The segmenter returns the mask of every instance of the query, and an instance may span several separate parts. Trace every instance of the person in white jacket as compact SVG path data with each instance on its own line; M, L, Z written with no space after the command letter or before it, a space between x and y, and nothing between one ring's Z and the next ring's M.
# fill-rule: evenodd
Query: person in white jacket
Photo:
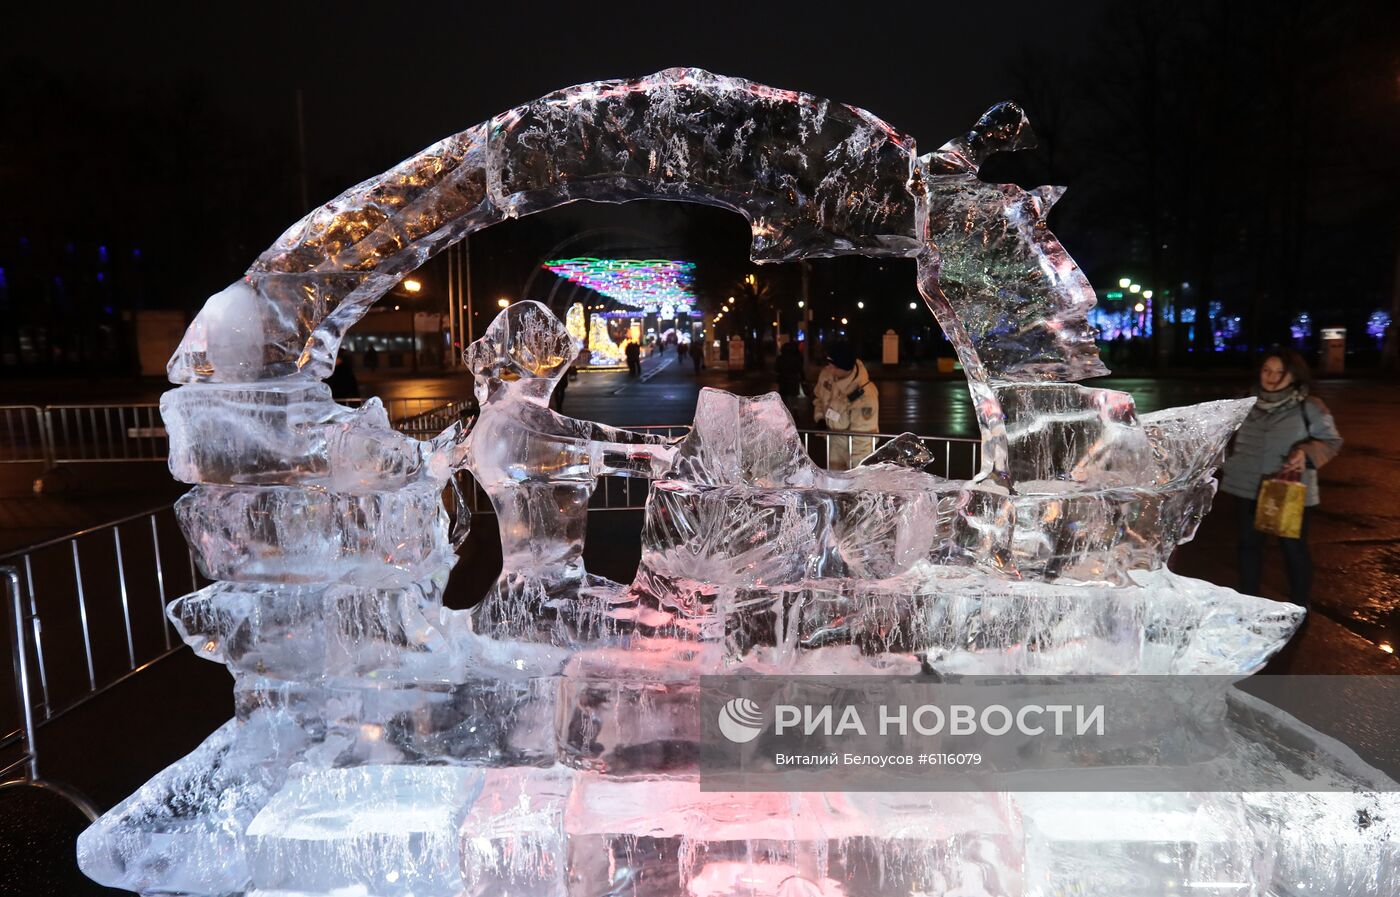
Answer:
M820 373L813 395L813 409L818 427L824 427L834 434L828 439L828 468L832 470L847 470L874 451L874 438L853 438L849 433L878 433L878 392L871 380L865 367L848 343L842 342L833 346L826 365Z

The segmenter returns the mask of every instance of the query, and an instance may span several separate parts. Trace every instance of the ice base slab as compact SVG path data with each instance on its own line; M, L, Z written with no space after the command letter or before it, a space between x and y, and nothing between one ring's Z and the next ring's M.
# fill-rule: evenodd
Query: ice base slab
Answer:
M828 793L702 792L694 775L614 777L560 766L368 765L343 768L311 764L312 755L264 719L227 727L92 826L78 841L83 871L103 883L152 895L264 894L268 897L421 897L439 894L524 897L839 895L843 897L1033 897L1207 894L1213 897L1394 897L1400 869L1400 800L1392 793Z
M462 831L464 872L472 894L520 897L604 897L622 894L637 897L795 895L846 895L856 897L970 894L985 897L1011 897L1020 893L1019 823L1006 798L995 795L913 795L742 794L701 792L695 779L654 777L620 780L559 769L493 769Z
M247 828L251 880L255 888L331 894L341 890L373 897L458 897L463 891L458 831L464 816L483 787L481 770L442 766L372 765L345 769L297 770Z
M1007 897L1021 894L1021 826L1015 809L1003 794L866 794L701 792L695 780L655 778L625 781L581 775L564 824L569 836L573 882L593 882L577 893L597 897L621 890L651 897L676 894L710 897L750 895L877 897L962 894Z
M90 826L78 839L77 861L84 874L103 885L149 894L223 895L242 891L248 885L249 873L244 830L281 784L286 763L277 763L269 751L258 749L232 720L213 733L198 749L164 770Z
M1273 877L1274 855L1259 826L1251 820L1238 794L1057 793L1016 795L1024 817L1027 837L1027 897L1057 897L1066 893L1088 897L1166 897L1181 894L1221 897L1262 894Z
M1025 820L1027 866L1026 897L1058 897L1067 893L1089 897L1165 897L1188 894L1210 897L1351 897L1400 895L1400 803L1395 794L1283 792L1223 793L1182 793L1018 794L1013 797Z
M1277 894L1295 897L1374 894L1395 897L1400 894L1400 797L1392 793L1280 793L1244 795L1255 816L1267 822L1277 841L1274 878Z

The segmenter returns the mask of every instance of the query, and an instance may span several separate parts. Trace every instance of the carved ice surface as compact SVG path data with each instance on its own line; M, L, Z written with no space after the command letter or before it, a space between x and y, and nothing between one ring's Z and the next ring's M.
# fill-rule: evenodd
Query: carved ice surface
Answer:
M427 666L447 651L451 618L440 602L445 575L403 588L375 589L325 583L297 586L260 583L219 582L172 602L168 613L182 637L201 657L228 665L233 671L303 682L318 682L335 677L395 679L406 681L430 677Z
M977 178L982 161L993 153L1031 147L1036 143L1024 114L1012 104L1002 104L989 111L968 134L917 160L928 194L925 238L935 254L920 264L936 266L933 281L941 298L948 302L991 380L1076 380L1108 373L1099 358L1087 314L1095 303L1095 293L1084 274L1046 226L1045 217L1065 188L1044 187L1028 192L1013 184L990 184Z
M176 502L176 513L202 573L211 579L298 583L336 581L371 586L405 586L451 564L455 561L439 484L429 483L393 491L361 494L331 492L290 486L241 487L198 485Z
M545 307L537 302L517 302L498 315L482 337L467 348L466 359L473 372L481 412L466 442L466 466L491 500L500 530L503 561L502 580L487 601L483 614L532 614L531 602L545 598L571 597L587 582L582 560L588 501L598 478L603 475L648 476L668 459L671 452L662 439L565 417L549 409L550 394L579 350L564 325Z
M482 790L483 771L450 766L369 764L350 768L293 770L292 778L247 826L251 876L261 890L293 890L306 893L330 893L374 882L375 893L389 895L458 895L464 886L459 865L459 831L464 815Z
M216 583L171 603L169 615L188 645L234 673L235 719L90 827L79 840L79 864L95 880L152 895L582 897L1025 897L1195 894L1308 897L1394 893L1400 874L1400 804L1346 748L1240 698L1223 741L1197 746L1224 782L1261 769L1301 791L1324 779L1356 794L765 794L701 791L698 776L701 675L1245 674L1257 671L1301 623L1303 610L1172 574L1165 562L1210 508L1216 464L1250 401L1211 403L1138 416L1129 394L1069 383L1104 372L1085 319L1094 291L1044 223L1059 190L986 183L977 176L985 156L1030 143L1025 116L1010 103L995 107L967 134L920 158L911 139L858 108L691 69L672 69L646 78L579 85L518 107L441 142L307 215L199 313L168 366L177 388L162 397L173 476L194 486L176 508L198 564ZM536 302L510 305L467 350L481 415L424 442L395 432L377 399L352 410L335 404L324 384L344 332L396 281L467 232L578 199L615 202L642 198L681 199L731 208L749 219L757 262L852 253L917 257L918 286L962 360L982 437L983 475L967 483L931 475L929 450L909 434L887 444L851 472L815 466L782 400L703 390L690 434L675 442L557 415L548 400L586 335ZM651 478L637 577L625 586L587 573L582 562L589 497L603 475ZM492 501L504 569L474 610L444 609L441 598L467 520L448 521L442 491L465 469Z

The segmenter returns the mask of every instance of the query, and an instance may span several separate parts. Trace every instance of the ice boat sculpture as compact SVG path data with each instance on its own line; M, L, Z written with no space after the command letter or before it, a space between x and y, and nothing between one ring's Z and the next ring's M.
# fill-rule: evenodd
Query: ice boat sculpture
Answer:
M702 792L697 785L698 677L706 673L1253 672L1291 635L1300 611L1174 575L1164 565L1173 545L1191 537L1213 494L1212 467L1245 406L1223 402L1138 417L1127 395L1073 382L1102 372L1085 318L1094 293L1043 221L1058 192L982 182L976 172L987 154L1029 144L1024 115L1004 103L966 134L928 155L879 118L849 106L690 68L634 80L583 84L523 105L447 139L310 213L201 310L168 366L175 389L162 398L174 476L193 485L178 512L201 569L219 582L172 603L169 613L190 646L234 673L236 718L95 823L79 840L80 866L99 882L149 895L583 897L1158 895L1366 895L1396 893L1400 806L1328 764L1327 749L1304 750L1299 790L1326 774L1358 790L1334 794L891 794ZM334 404L324 384L344 332L396 281L469 231L578 199L614 202L662 197L724 206L747 217L757 262L847 254L916 257L920 290L963 360L983 440L984 470L972 483L930 476L917 440L901 438L855 471L829 474L810 463L780 403L706 392L690 436L674 446L550 413L547 396L577 345L548 309L526 302L507 309L468 352L482 409L476 424L422 443L395 433L377 401L353 411ZM589 576L580 563L587 495L605 473L653 477L638 578L626 587ZM464 468L491 496L506 565L489 598L473 611L445 610L441 596L466 519L448 520L441 491ZM1269 764L1269 747L1239 736L1222 763Z

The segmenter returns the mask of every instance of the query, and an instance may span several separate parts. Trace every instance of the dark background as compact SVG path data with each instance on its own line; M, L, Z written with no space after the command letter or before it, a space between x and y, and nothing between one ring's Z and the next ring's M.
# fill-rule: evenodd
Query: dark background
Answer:
M1159 339L1130 360L1140 366L1219 364L1276 342L1314 351L1321 326L1348 326L1351 366L1379 364L1382 338L1365 335L1372 314L1395 311L1397 271L1397 161L1400 157L1400 20L1393 5L1377 2L1187 2L826 5L822 4L202 4L185 6L28 4L10 9L0 38L0 354L0 373L132 371L130 313L142 309L196 310L307 210L446 135L565 85L690 65L864 106L916 138L923 153L962 133L992 103L1011 98L1024 105L1042 142L1036 151L994 158L983 172L989 179L1070 185L1050 224L1102 292L1123 275L1170 293L1179 308L1242 318L1225 354L1188 352L1184 333L1158 326ZM650 247L721 258L702 273L702 302L711 303L742 270L747 246L742 220L706 208L673 206L625 212L625 225L660 236ZM619 221L617 211L575 207L485 232L473 245L478 290L518 297L522 278L558 233ZM880 269L832 261L819 273L818 294L862 295L876 309L898 316L912 296L912 268L899 261ZM53 350L25 359L13 343L21 327L43 333ZM1312 333L1294 340L1288 326L1303 311L1313 319ZM938 337L925 313L906 327ZM298 94L305 151L299 151Z

